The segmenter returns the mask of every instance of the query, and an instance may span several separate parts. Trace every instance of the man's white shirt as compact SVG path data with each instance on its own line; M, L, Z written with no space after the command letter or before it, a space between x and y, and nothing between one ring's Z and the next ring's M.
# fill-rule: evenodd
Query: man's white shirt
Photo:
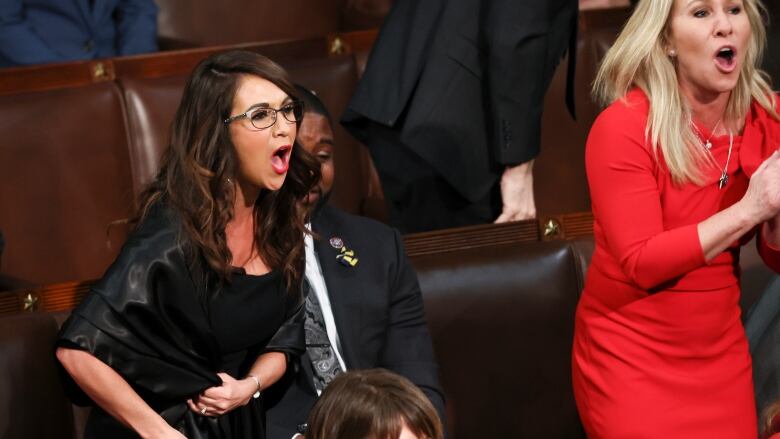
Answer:
M309 283L312 288L312 292L316 295L320 305L329 341L334 351L342 371L347 370L343 359L340 352L341 348L326 284L315 250L312 235L306 233L305 238L305 246L306 260L305 275ZM311 225L307 223L307 229L311 230Z

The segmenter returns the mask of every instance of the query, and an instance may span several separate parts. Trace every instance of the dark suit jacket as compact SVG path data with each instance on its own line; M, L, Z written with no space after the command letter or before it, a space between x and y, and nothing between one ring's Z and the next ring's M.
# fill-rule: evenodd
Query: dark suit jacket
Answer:
M95 0L91 8L89 0L1 0L0 5L0 67L107 57L157 51L157 7L153 0Z
M315 247L328 290L341 347L341 353L348 370L382 367L404 376L417 385L430 398L441 417L444 412L444 401L438 382L437 367L425 318L422 298L416 275L405 255L399 233L383 224L366 218L350 215L326 204L313 219L312 228L319 238L315 240ZM312 381L312 370L308 356L304 355L298 364L288 367L288 374L264 393L269 439L289 439L293 435L298 424L304 423L317 397ZM330 237L341 237L348 249L354 250L359 260L355 267L343 266L336 258L338 251L329 244Z
M519 164L534 159L539 150L543 98L557 64L576 37L578 0L397 0L386 19L370 55L365 72L342 120L343 125L370 148L375 137L393 138L422 158L455 189L471 202L483 198L499 177L505 165ZM379 168L393 159L374 156Z

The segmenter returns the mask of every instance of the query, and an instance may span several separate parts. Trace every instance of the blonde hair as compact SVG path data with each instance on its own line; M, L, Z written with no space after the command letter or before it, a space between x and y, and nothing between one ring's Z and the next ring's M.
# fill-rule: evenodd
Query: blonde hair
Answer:
M604 58L594 83L593 97L605 106L625 96L631 88L637 87L644 91L650 101L650 107L645 135L649 140L657 157L659 147L675 184L691 183L702 184L702 168L715 165L713 158L701 147L691 124L691 113L681 94L674 64L666 53L669 28L669 18L675 0L641 0L613 45ZM759 0L744 0L743 7L748 17L752 32L744 63L741 69L737 85L731 93L723 122L730 126L745 116L754 100L776 119L780 120L775 110L775 97L769 84L768 76L757 67L761 61L766 41L766 34L762 14L765 10Z

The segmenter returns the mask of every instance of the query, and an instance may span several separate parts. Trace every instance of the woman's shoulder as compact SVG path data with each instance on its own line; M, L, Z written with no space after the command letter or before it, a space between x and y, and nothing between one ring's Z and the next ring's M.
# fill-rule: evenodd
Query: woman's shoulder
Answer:
M628 128L633 128L640 127L643 131L646 124L647 118L649 111L649 101L645 93L639 87L631 90L622 97L614 101L601 112L594 123L594 127L598 125L620 130L622 131Z
M125 245L125 249L131 248L141 253L145 253L150 251L155 253L163 249L172 248L179 245L182 231L181 222L179 215L175 209L163 201L157 201L148 207L139 217L135 228L130 234Z
M645 136L649 106L649 102L645 94L639 89L633 89L621 98L615 101L602 111L592 125L588 138L586 147L589 151L595 149L609 153L617 149L624 151L626 144L634 144L646 150Z

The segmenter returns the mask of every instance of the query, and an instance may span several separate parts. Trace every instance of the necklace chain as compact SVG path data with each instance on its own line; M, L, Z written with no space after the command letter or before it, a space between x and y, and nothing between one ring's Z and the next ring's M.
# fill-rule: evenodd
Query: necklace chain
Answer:
M708 150L710 150L712 146L711 140L721 123L723 117L721 117L712 129L708 138L701 144ZM702 133L693 121L691 119L691 124L694 129L695 130L700 141L703 137Z
M721 175L718 181L718 189L722 189L727 185L729 180L728 171L733 145L733 133L730 129L728 130L729 136L729 146L727 158L725 165L721 173ZM702 134L696 125L691 121L691 125L695 130L697 135L697 139L700 143L714 159L711 150L712 145L711 140L720 124L722 119L720 118L710 134L709 138L704 143L702 140Z

